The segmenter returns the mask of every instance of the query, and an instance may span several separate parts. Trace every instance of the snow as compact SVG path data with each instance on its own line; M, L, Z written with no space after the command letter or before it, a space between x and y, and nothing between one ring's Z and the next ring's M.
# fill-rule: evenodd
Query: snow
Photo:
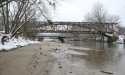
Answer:
M32 41L28 39L22 38L24 37L19 37L18 39L14 38L11 39L3 45L0 43L0 50L8 50L22 46L24 46L29 44L40 43L37 41ZM1 36L0 38L1 40Z
M123 35L119 35L119 39L113 43L115 43L124 44L125 36Z
M107 35L113 37L113 34L104 33Z

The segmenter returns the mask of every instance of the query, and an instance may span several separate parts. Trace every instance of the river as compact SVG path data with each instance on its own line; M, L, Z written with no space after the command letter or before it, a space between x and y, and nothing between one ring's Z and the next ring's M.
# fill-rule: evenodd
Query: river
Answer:
M97 42L91 42L75 41L70 41L66 43L70 44L74 44L76 46L91 48L93 50L89 51L85 51L90 55L84 56L76 56L77 58L81 58L81 59L86 61L86 65L88 65L88 67L93 68L100 69L100 71L105 71L114 73L112 74L115 75L125 75L125 45L123 44L112 44Z

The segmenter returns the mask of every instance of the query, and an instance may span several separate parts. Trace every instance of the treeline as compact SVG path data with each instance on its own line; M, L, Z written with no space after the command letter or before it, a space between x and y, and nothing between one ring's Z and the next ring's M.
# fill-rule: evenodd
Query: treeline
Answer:
M125 35L125 27L118 27L119 30L117 32L118 35Z

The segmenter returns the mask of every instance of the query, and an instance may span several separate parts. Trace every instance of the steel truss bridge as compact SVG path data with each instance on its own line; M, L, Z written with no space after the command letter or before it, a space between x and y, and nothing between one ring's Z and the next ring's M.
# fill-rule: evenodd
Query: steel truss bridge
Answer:
M36 33L75 33L79 34L77 33L82 34L100 34L104 33L102 34L106 33L113 34L115 31L118 23L103 23L89 22L40 22L36 24L31 26L30 30L28 30L28 36L31 36L31 34Z

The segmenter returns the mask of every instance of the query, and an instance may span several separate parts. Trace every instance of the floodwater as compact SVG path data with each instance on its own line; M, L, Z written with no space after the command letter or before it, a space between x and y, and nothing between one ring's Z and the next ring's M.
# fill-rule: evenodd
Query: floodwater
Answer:
M114 73L112 74L115 75L125 75L125 44L112 44L97 42L91 42L75 41L66 42L69 44L74 44L76 46L91 48L93 50L85 51L86 52L90 55L84 56L77 55L74 57L79 58L86 61L86 65L87 65L92 68L99 69L101 71L105 71Z

